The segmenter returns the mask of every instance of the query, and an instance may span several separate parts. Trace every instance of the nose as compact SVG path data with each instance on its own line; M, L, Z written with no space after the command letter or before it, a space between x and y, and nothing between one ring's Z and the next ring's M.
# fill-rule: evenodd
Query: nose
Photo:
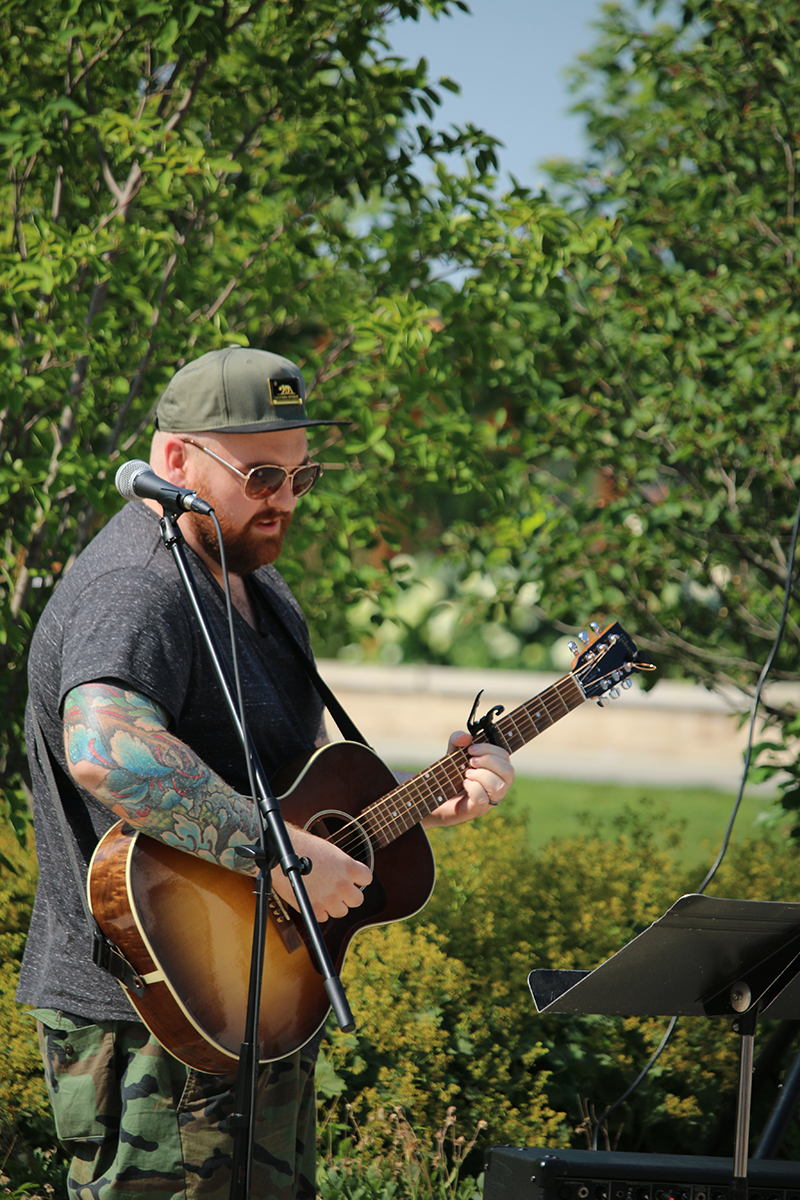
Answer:
M286 477L278 491L272 494L269 499L275 506L280 508L286 512L293 512L297 504L298 499L292 490L290 478Z

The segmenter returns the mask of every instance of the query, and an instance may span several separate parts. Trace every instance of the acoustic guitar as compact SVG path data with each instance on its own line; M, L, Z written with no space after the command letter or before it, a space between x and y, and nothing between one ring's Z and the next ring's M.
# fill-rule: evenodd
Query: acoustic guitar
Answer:
M252 879L167 845L119 821L99 842L90 864L87 888L91 910L116 962L125 962L124 989L142 1021L170 1053L197 1071L224 1074L236 1069L244 1031L255 908ZM357 743L339 742L316 751L291 778L279 777L273 786L286 821L332 841L371 868L374 879L364 891L363 905L323 924L322 933L338 972L353 934L367 927L401 920L421 910L432 892L436 872L432 852L420 822L444 801L459 794L469 755L460 748L398 786L392 773L372 751ZM310 1041L326 1019L330 1002L309 948L302 918L272 894L265 943L265 962L259 1020L259 1057L264 1062L282 1058ZM618 685L630 686L632 671L654 668L617 623L588 637L566 676L504 717L500 706L471 731L474 737L516 751L588 699L619 695Z

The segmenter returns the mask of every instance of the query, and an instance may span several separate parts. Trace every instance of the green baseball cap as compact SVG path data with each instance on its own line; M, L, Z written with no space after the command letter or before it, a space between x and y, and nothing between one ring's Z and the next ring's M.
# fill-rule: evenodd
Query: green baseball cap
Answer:
M159 397L155 418L156 429L168 432L256 433L319 425L349 425L350 421L309 419L305 405L305 383L300 369L288 359L269 352L235 346L207 353L178 370Z

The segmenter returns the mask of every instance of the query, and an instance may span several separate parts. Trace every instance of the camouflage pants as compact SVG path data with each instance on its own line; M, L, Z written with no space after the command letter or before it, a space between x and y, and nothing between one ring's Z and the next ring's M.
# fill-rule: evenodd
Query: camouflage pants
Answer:
M36 1010L39 1042L59 1137L73 1155L69 1176L69 1200L219 1200L229 1200L232 1141L229 1118L235 1110L235 1076L217 1076L192 1071L169 1054L140 1023L123 1021L88 1024L82 1018L47 1010ZM312 1060L300 1052L262 1068L259 1080L251 1195L266 1200L310 1200L315 1194L315 1110Z

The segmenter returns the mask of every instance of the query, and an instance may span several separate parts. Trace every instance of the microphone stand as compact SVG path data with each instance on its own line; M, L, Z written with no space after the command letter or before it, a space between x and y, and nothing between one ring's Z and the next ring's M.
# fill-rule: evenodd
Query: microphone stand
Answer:
M356 1027L340 979L336 973L301 877L311 871L311 862L295 853L284 822L279 802L271 792L249 731L237 706L232 686L186 557L183 536L178 527L178 516L167 512L165 507L160 523L162 541L172 554L207 647L229 711L245 753L252 763L257 793L254 799L260 827L258 846L239 848L258 864L253 946L244 1037L239 1058L236 1091L236 1111L231 1120L234 1144L230 1194L231 1200L248 1200L250 1193L252 1154L260 1044L258 1024L271 870L278 864L290 880L332 1008L341 1029L348 1033Z

